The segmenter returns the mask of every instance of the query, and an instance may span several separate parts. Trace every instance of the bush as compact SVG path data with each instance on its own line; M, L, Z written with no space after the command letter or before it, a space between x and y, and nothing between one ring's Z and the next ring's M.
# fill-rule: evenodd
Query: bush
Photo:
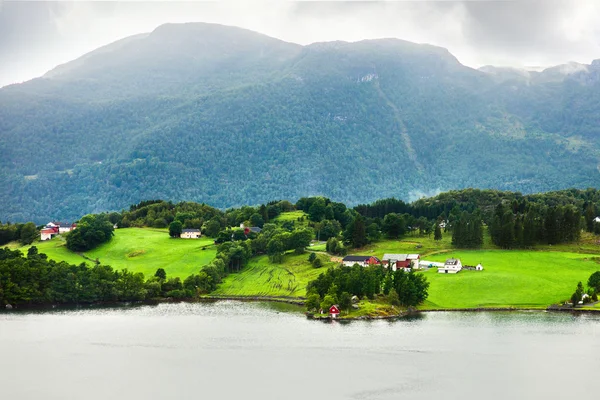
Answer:
M184 299L193 297L192 293L190 291L182 289L175 289L177 290L172 290L166 293L166 297L170 297L176 299Z
M305 303L306 309L309 311L316 311L320 308L321 299L319 295L315 293L313 293L309 295L308 296Z
M314 253L310 253L308 259L308 261L312 263L316 258L316 254Z
M67 248L73 251L84 251L92 249L99 245L108 241L112 238L114 229L112 223L110 222L105 214L100 214L96 215L85 215L78 223L76 229L70 232L66 238L66 244Z
M312 262L312 266L315 268L320 268L322 265L321 260L319 258L315 258Z

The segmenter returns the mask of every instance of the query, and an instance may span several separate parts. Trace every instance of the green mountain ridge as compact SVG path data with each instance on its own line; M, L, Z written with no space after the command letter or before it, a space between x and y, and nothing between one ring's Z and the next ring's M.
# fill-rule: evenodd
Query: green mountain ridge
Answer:
M531 192L599 186L600 61L573 70L557 68L533 74L538 78L526 79L512 72L501 73L491 68L477 70L464 66L446 49L394 39L317 43L303 47L243 29L211 24L165 24L149 34L136 35L104 47L54 69L41 78L0 89L0 184L5 188L0 195L0 220L27 220L72 219L86 213L121 208L149 197L199 201L222 207L265 202L273 198L290 198L321 194L350 205L390 196L409 199L447 189L474 187Z

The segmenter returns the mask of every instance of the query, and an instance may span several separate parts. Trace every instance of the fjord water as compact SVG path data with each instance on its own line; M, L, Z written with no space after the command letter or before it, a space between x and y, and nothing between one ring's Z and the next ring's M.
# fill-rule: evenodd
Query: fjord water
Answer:
M130 308L0 314L0 399L415 399L549 399L582 398L592 393L600 361L600 316L544 313L430 313L419 317L394 321L319 322L307 320L298 310L289 312L291 306L255 303L219 302L202 304L168 304Z

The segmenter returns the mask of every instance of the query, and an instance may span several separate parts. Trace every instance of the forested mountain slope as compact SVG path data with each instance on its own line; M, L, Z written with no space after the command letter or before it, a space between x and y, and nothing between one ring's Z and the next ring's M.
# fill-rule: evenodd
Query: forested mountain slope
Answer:
M0 220L25 220L70 219L89 212L121 208L146 198L200 201L222 207L318 194L351 204L392 196L407 199L420 194L465 187L497 188L530 192L599 185L600 89L600 61L579 68L557 68L539 73L521 74L488 68L476 70L463 66L445 49L393 39L371 40L354 43L334 42L299 46L238 28L202 23L163 25L151 33L134 36L96 50L37 79L0 89Z

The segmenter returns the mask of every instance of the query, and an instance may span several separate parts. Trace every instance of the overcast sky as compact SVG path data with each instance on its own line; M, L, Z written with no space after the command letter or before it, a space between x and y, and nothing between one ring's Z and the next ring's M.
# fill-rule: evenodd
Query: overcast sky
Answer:
M448 48L463 64L475 67L489 64L507 66L547 66L573 61L588 63L600 56L600 0L430 1L363 2L351 1L307 2L238 0L225 2L120 1L12 1L0 0L0 86L37 77L59 64L72 60L100 46L133 34L147 32L166 22L213 22L243 27L291 42L306 44L318 41L340 40L353 41L371 38L394 37L416 42L433 44Z

